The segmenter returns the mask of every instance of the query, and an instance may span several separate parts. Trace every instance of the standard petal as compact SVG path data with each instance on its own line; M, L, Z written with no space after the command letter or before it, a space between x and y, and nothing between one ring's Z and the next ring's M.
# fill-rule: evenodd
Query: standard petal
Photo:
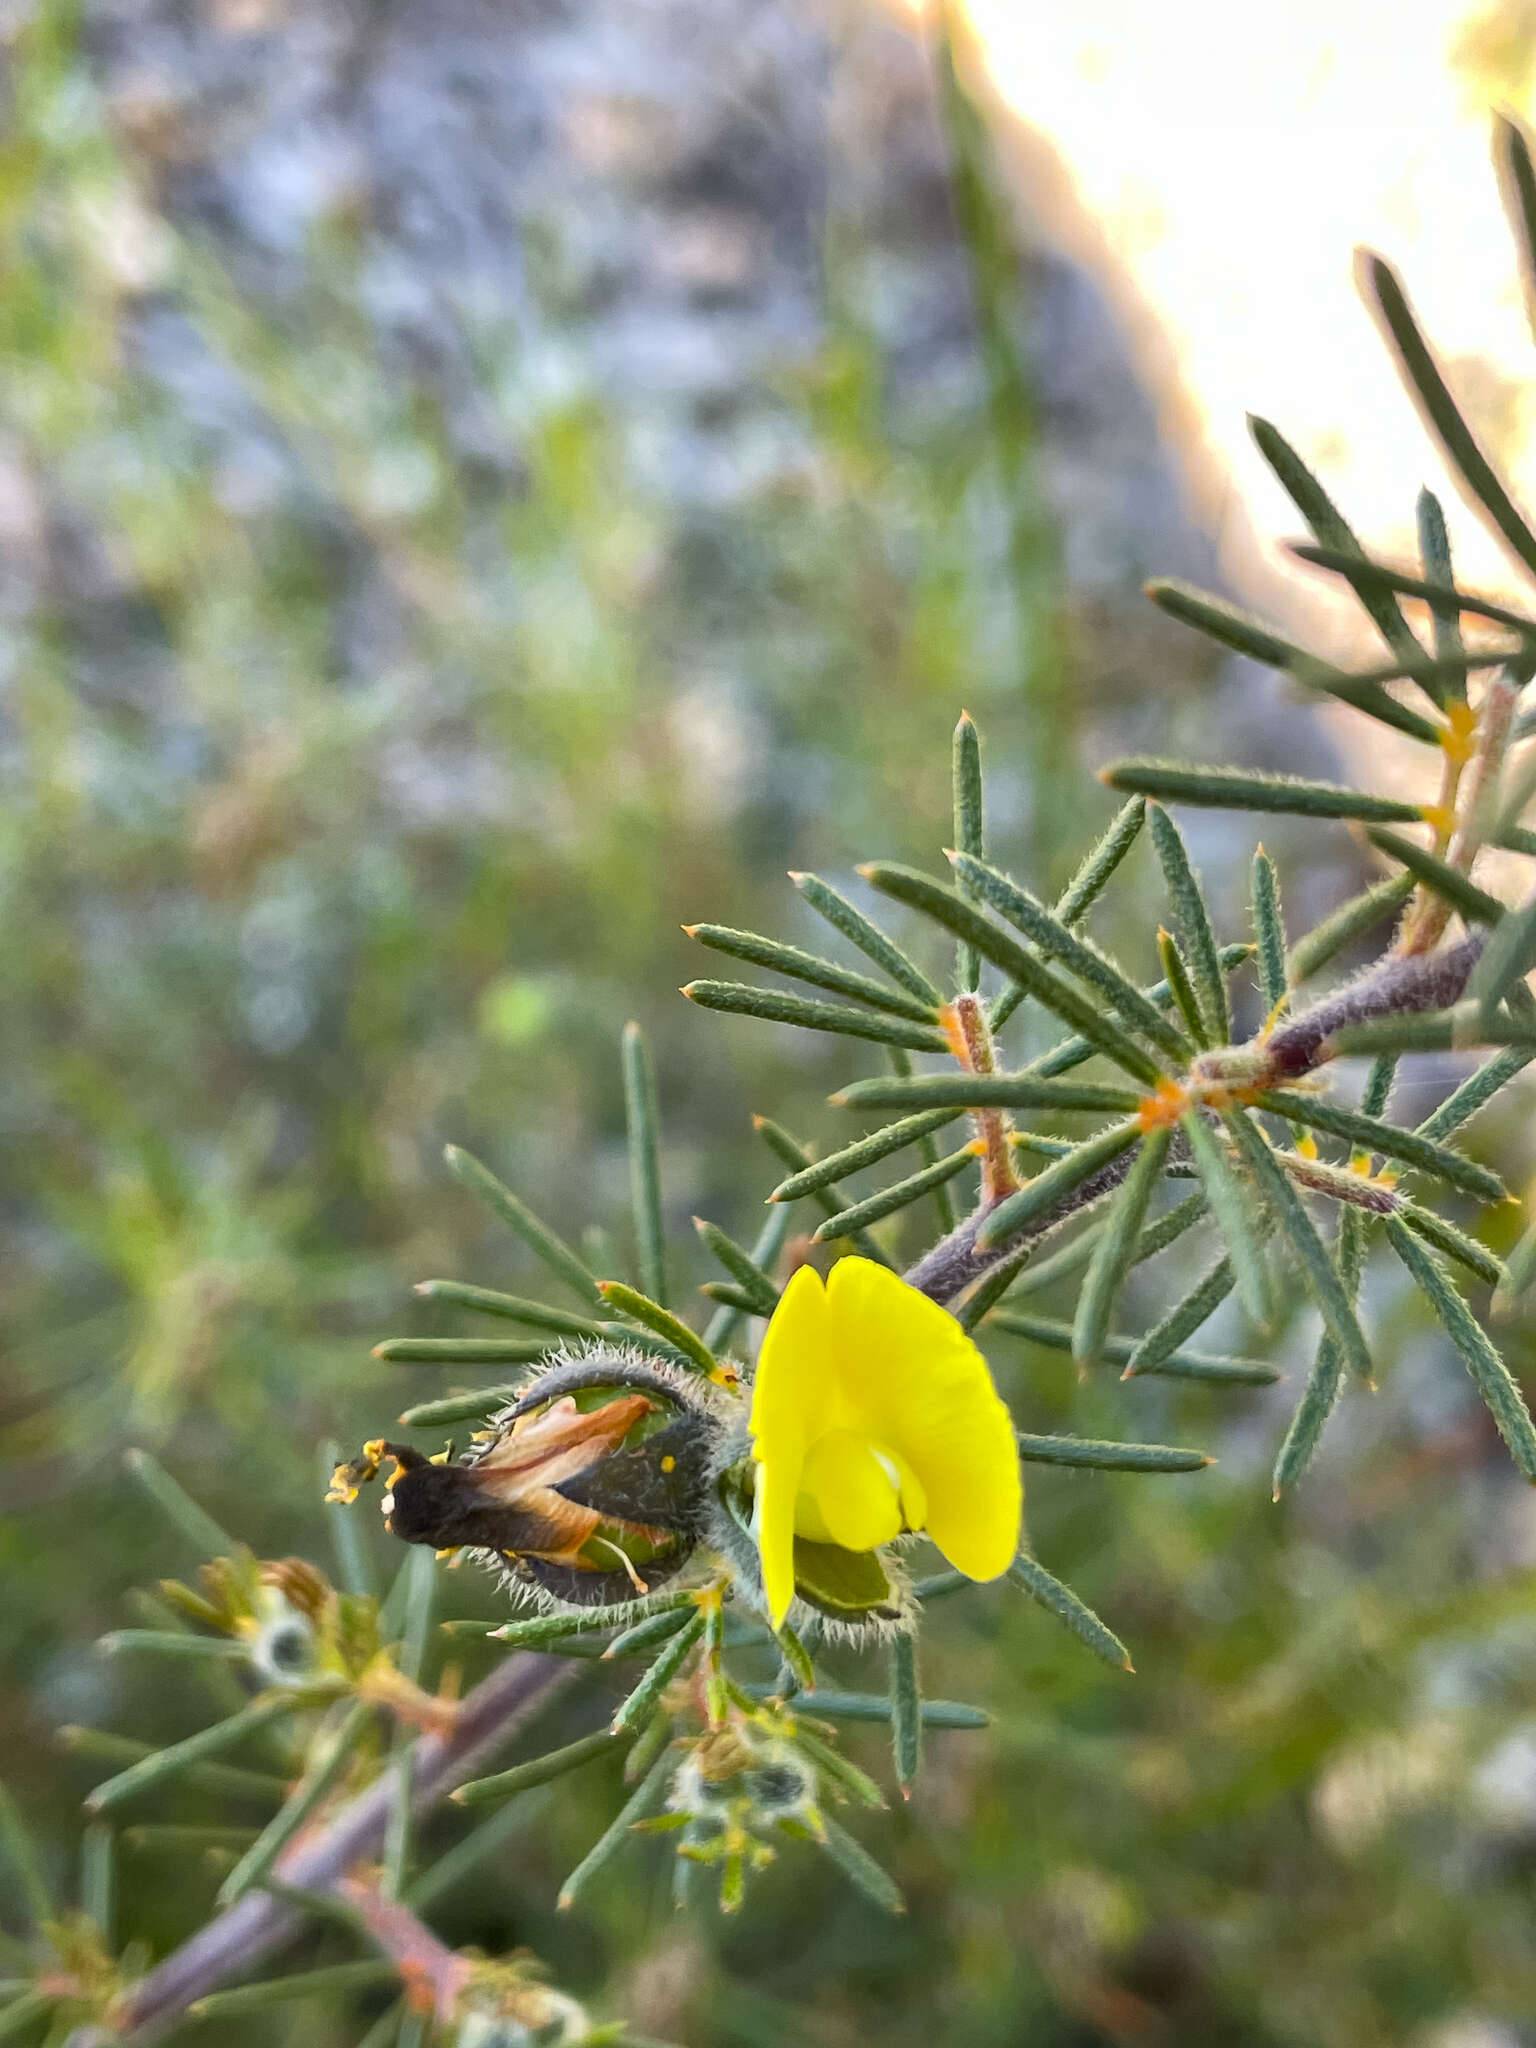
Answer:
M789 1280L764 1336L754 1377L750 1425L756 1458L765 1465L787 1454L799 1461L807 1440L827 1426L820 1405L833 1373L828 1295L818 1272L804 1265Z
M955 1568L978 1580L997 1577L1007 1569L1018 1549L1022 1514L1022 1485L1013 1423L979 1350L949 1314L882 1266L849 1257L833 1268L827 1294L841 1397L851 1412L839 1420L900 1452L926 1491L926 1531Z

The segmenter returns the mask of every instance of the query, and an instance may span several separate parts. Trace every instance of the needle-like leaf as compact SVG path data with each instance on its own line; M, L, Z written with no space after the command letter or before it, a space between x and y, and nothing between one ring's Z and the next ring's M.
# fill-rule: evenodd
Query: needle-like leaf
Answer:
M1187 962L1205 1032L1204 1044L1223 1045L1230 1039L1230 1019L1224 975L1204 893L1178 826L1161 804L1153 804L1150 811L1151 835L1170 895L1181 950Z
M939 1005L922 1001L903 991L893 991L868 977L777 940L723 926L701 923L683 927L688 936L713 949L899 1016L919 1022L935 1022Z
M949 1046L940 1028L804 997L788 992L713 980L695 980L684 986L680 992L703 1008L910 1048L917 1051L947 1053Z
M1427 428L1438 442L1470 506L1528 573L1536 572L1536 535L1500 480L1454 400L1396 274L1381 257L1363 249L1356 257L1356 284L1368 308L1374 314Z
M1099 771L1099 779L1115 789L1138 791L1162 803L1178 802L1196 806L1250 810L1324 818L1393 822L1421 822L1423 806L1399 799L1375 796L1337 785L1277 774L1213 768L1160 760L1129 759L1111 764Z
M1522 1394L1504 1362L1435 1257L1400 1218L1388 1216L1383 1223L1392 1246L1461 1355L1522 1475L1536 1484L1536 1432Z
M1089 1039L1112 1061L1151 1087L1158 1077L1158 1066L1127 1032L1088 997L1023 948L1019 942L958 894L915 870L888 862L861 867L860 872L878 889L924 913L967 942L1072 1029Z
M940 990L885 933L829 884L813 874L791 870L789 878L808 904L922 1005L936 1012L945 1000Z
M1104 1227L1079 1298L1074 1325L1074 1356L1080 1365L1091 1365L1099 1358L1127 1274L1132 1264L1151 1196L1161 1177L1171 1135L1167 1128L1148 1133Z

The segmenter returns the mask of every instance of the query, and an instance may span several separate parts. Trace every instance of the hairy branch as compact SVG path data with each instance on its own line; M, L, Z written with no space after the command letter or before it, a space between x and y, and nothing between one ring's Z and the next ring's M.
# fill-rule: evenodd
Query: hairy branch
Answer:
M1344 1026L1390 1016L1429 1012L1451 1007L1461 998L1487 942L1487 933L1476 929L1457 942L1432 954L1393 956L1300 1015L1282 1023L1266 1038L1201 1059L1209 1072L1228 1066L1249 1085L1265 1085L1306 1075L1324 1062L1325 1043ZM1036 1218L1001 1244L979 1252L975 1242L984 1220L998 1204L990 1198L921 1258L904 1278L941 1305L950 1305L975 1284L1119 1186L1129 1171L1133 1155L1127 1153L1066 1194L1057 1207Z
M301 1910L266 1892L254 1891L208 1923L127 1992L114 2013L112 2027L77 2030L67 2048L145 2048L175 2026L192 2003L294 1939L309 1924ZM451 1734L423 1736L414 1751L413 1806L419 1813L434 1809L578 1674L568 1660L524 1652L509 1658L462 1701ZM377 1856L382 1849L393 1792L393 1773L386 1772L319 1834L297 1840L279 1861L274 1875L287 1886L319 1893L337 1888L356 1866Z

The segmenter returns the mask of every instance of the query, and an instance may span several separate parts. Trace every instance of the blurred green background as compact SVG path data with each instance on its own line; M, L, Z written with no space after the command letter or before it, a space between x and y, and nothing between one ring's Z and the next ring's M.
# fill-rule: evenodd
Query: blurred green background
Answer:
M750 1238L776 1171L749 1126L756 1109L823 1141L839 1131L826 1093L870 1062L749 1021L703 1017L674 992L707 965L678 930L696 917L808 937L786 867L849 877L873 853L931 862L948 834L948 733L964 705L985 734L994 847L1012 865L1061 871L1112 810L1080 763L1128 743L1297 764L1327 757L1305 711L1152 616L1136 594L1145 573L1216 574L1096 288L1001 201L1007 166L908 24L867 7L297 7L265 0L8 8L0 166L0 1015L0 1204L0 1759L66 1882L86 1768L58 1751L60 1721L165 1737L197 1724L200 1706L91 1650L134 1586L191 1566L122 1474L123 1447L146 1444L262 1555L324 1554L318 1447L377 1430L425 1383L368 1355L380 1334L436 1328L408 1288L427 1273L531 1287L522 1249L494 1235L439 1165L447 1139L478 1150L565 1233L626 1228L617 1032L638 1016L656 1049L677 1271L693 1267L693 1211ZM670 1912L664 1855L637 1848L572 1921L552 1913L557 1884L606 1816L614 1788L584 1781L533 1801L515 1854L440 1908L451 1941L534 1948L578 1996L689 2046L1203 2043L1508 2048L1536 2039L1536 1520L1441 1340L1381 1285L1383 1393L1352 1396L1301 1500L1268 1505L1284 1397L1075 1384L1068 1361L998 1342L995 1363L1025 1426L1210 1444L1222 1463L1190 1480L1043 1474L1030 1487L1035 1547L1134 1647L1136 1679L1105 1674L1055 1625L998 1588L950 1604L930 1632L928 1688L993 1706L989 1735L934 1737L917 1798L865 1831L912 1905L887 1925L808 1853L782 1857L737 1925ZM145 1857L127 1867L125 1927L167 1947L201 1915L209 1870ZM1349 889L1348 846L1270 836L1302 914ZM230 2042L352 2040L366 2008L217 2025ZM1248 839L1218 819L1191 821L1196 849L1236 921ZM1100 930L1150 976L1150 877ZM1518 1176L1532 1163L1515 1117L1472 1138Z

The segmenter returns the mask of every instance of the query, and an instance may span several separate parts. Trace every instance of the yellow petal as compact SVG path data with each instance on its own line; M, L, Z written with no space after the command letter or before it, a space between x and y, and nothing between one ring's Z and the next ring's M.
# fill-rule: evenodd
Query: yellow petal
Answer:
M838 1430L818 1437L809 1449L802 1469L796 1512L796 1531L817 1541L829 1541L851 1551L871 1551L899 1535L903 1522L899 1467L890 1457L882 1458L874 1445L855 1433Z
M976 1580L992 1579L1005 1572L1017 1552L1022 1518L1022 1487L1013 1420L994 1388L985 1358L952 1316L886 1268L851 1256L833 1267L826 1295L834 1383L821 1403L829 1424L856 1431L905 1460L926 1494L926 1531L951 1564Z
M754 1456L760 1467L756 1491L757 1533L770 1616L776 1628L783 1622L794 1594L793 1554L795 1511L809 1432L819 1432L818 1390L831 1378L828 1302L820 1275L804 1266L789 1280L765 1335L755 1374L750 1422Z

